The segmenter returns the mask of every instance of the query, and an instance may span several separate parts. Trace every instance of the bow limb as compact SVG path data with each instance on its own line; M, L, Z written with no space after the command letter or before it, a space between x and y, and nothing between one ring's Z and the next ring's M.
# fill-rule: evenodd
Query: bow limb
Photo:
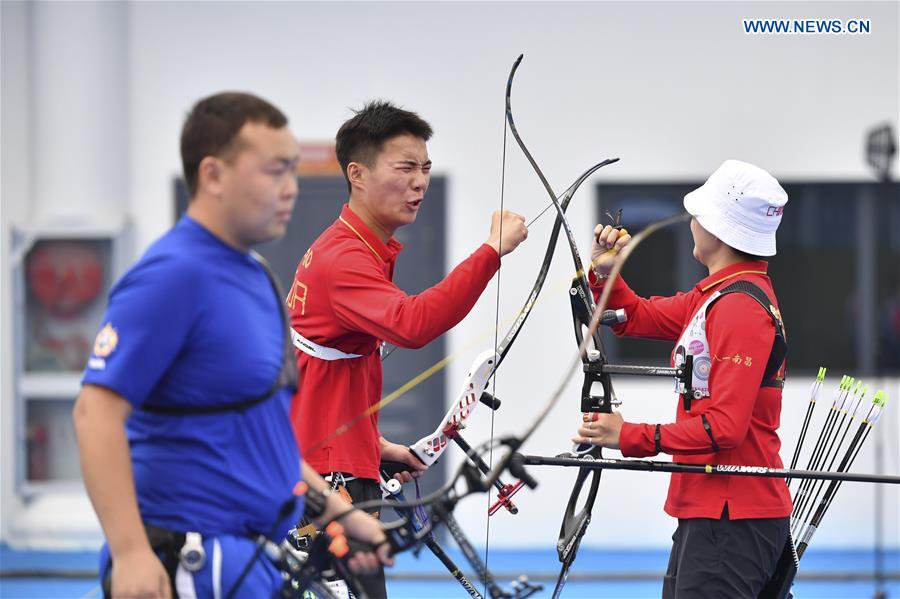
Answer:
M506 90L506 118L514 138L548 193L557 212L557 218L554 227L554 237L550 240L554 242L561 226L565 230L575 269L575 273L570 289L571 304L574 328L581 358L584 363L593 362L606 363L606 355L601 338L596 327L590 328L591 318L595 312L593 298L588 285L584 267L572 229L565 215L565 208L557 199L549 183L519 134L512 115L511 100L512 85L515 74L524 56L520 55L515 62L510 73ZM597 374L588 377L587 369L582 394L582 411L609 411L611 403L616 402L609 374L604 374L598 370ZM591 397L590 393L594 382L602 383L603 397ZM585 176L600 167L617 161L619 159L610 159L601 163L588 172ZM587 343L593 344L593 348L588 348Z
M515 140L550 196L558 215L557 220L565 229L576 273L570 287L571 308L576 338L579 348L579 356L585 367L581 404L582 411L601 411L610 412L615 396L610 376L599 369L593 372L588 369L590 363L601 365L606 363L606 354L597 327L590 328L591 318L595 312L595 308L576 241L563 209L544 175L518 133L512 114L511 97L513 78L524 56L520 55L513 65L508 80L506 92L506 117ZM560 530L557 548L562 565L553 596L558 598L589 522L599 486L599 472L580 469L568 503ZM601 448L589 445L576 447L577 454L595 457L601 457ZM575 513L587 477L591 478L589 490L581 510ZM594 383L600 383L602 390L602 396L592 396ZM517 445L521 445L537 427L533 425ZM589 352L588 344L594 346ZM548 412L541 415L541 421Z
M582 262L575 237L565 216L565 209L562 207L545 176L521 138L514 121L511 106L511 97L512 85L515 74L524 56L520 55L515 62L512 68L508 79L506 91L506 118L514 138L535 172L550 197L558 215L558 219L565 230L577 272L584 279ZM617 161L618 159L604 161L601 166Z
M548 274L549 270L556 247L556 243L565 220L558 215L555 220L550 237L538 275L524 305L514 323L498 344L497 351L499 358L495 368L500 364L514 342L537 299ZM616 161L617 159L603 161L592 166L580 175L558 199L553 195L554 204L558 206L560 214L564 214L576 191L587 178L601 168Z

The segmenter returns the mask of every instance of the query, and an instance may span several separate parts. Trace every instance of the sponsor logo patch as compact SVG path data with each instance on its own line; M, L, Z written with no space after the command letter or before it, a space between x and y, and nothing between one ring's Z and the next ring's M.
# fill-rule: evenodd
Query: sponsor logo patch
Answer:
M99 332L96 337L93 348L93 355L99 358L106 358L116 349L118 342L118 335L116 331L112 326L111 323L107 323ZM105 368L105 360L104 365Z

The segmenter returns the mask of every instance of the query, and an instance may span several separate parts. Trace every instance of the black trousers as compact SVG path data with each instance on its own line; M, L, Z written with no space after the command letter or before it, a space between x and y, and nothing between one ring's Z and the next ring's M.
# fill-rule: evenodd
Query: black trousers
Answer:
M663 586L662 599L692 599L709 598L756 599L773 572L789 535L789 518L729 520L727 504L721 519L681 519L673 536L673 544Z
M381 500L382 496L379 482L374 480L357 478L347 482L345 487L355 505L364 501ZM357 575L359 582L370 599L387 599L385 577L383 567L379 567L378 573L370 575ZM377 518L380 514L372 510L368 511Z

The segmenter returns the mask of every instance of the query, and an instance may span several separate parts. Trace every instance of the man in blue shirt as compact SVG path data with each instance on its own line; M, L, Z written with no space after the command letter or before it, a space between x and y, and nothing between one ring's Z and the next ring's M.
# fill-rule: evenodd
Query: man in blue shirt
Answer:
M298 192L295 173L299 150L284 115L267 101L245 93L221 93L199 101L188 116L181 137L182 162L191 199L186 217L154 244L111 290L108 308L86 369L74 416L85 483L108 542L102 554L101 576L110 575L110 594L115 597L219 596L270 597L283 584L281 573L266 559L253 559L259 533L277 541L299 520L303 502L294 500L293 489L302 477L312 489L326 489L326 482L301 462L287 415L293 390L292 355L280 296L265 266L249 251L252 246L278 238L284 233ZM362 572L389 561L382 525L365 514L354 512L341 519L351 536L379 546L377 553L359 553L352 558L351 567ZM318 519L324 521L348 508L339 495L329 495ZM182 546L196 551L178 558Z

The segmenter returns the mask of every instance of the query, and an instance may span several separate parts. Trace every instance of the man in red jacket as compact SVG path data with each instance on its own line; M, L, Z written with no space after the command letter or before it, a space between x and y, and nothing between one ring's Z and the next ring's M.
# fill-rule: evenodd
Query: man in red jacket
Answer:
M608 307L626 309L628 321L614 327L615 334L676 341L672 365L682 364L688 355L693 357L692 388L679 397L674 424L642 424L625 422L619 413L585 415L575 440L621 450L626 457L645 457L668 452L678 462L741 464L781 468L779 429L786 347L783 326L764 258L776 254L775 234L788 196L771 174L748 163L729 159L701 187L684 196L684 206L690 214L695 257L710 273L688 292L669 297L639 298L620 277L615 280ZM711 475L672 474L664 511L679 520L663 588L663 598L723 597L755 599L773 571L788 537L791 502L784 479ZM631 236L598 224L592 251L595 266L590 278L596 296L603 287L617 252L627 244Z
M355 502L380 499L379 464L381 460L400 461L410 467L398 477L407 482L427 468L405 446L387 441L379 434L377 409L354 424L345 434L335 435L337 428L360 416L381 400L382 385L381 346L384 341L405 348L420 348L452 328L466 316L500 266L500 257L516 248L528 236L523 217L510 212L494 213L489 238L439 283L417 295L409 296L392 282L395 260L403 246L392 236L398 228L414 223L429 184L431 164L426 145L432 134L431 126L417 115L386 102L372 102L343 124L336 137L336 152L351 194L338 219L313 243L299 263L288 299L301 382L292 403L291 417L303 457L318 472L334 481L344 481L346 490ZM385 595L383 574L377 580L361 580L372 599Z

